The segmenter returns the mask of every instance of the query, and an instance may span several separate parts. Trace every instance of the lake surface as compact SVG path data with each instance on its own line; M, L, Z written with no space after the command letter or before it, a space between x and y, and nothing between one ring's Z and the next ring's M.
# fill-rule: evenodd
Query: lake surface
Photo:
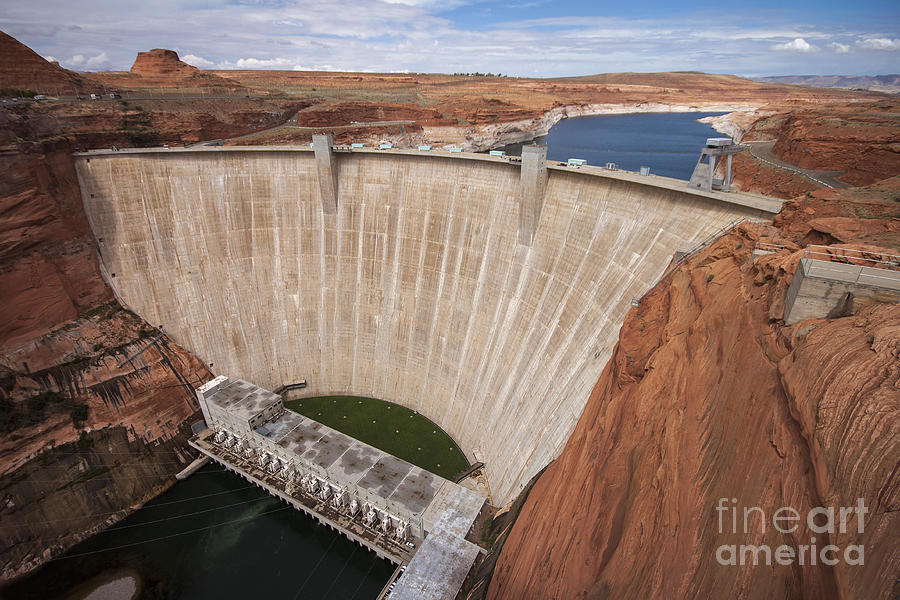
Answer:
M609 162L616 163L620 169L639 171L642 166L649 166L652 174L689 180L707 138L723 136L711 127L696 120L724 113L636 113L630 114L575 117L562 120L552 127L547 136L535 141L548 147L548 160L564 162L570 158L586 159L589 165L604 166ZM508 154L521 155L521 143L503 148Z
M74 547L64 558L50 562L28 578L0 591L0 598L18 599L84 598L84 582L97 579L97 587L124 571L138 577L139 598L156 599L224 600L229 598L340 599L374 600L394 570L394 566L372 553L217 465L208 465L186 480L181 482L114 527Z

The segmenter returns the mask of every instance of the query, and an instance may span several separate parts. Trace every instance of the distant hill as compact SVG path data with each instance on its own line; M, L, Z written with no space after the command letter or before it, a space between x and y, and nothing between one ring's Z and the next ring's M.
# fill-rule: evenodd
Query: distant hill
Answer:
M77 74L63 68L56 63L51 63L14 38L0 30L0 90L7 90L0 95L16 90L21 91L29 91L51 95L69 95L96 90L101 87L96 84L85 80Z
M867 76L846 76L834 75L830 76L812 75L784 76L759 77L751 78L758 81L787 84L867 90L891 93L900 93L900 74L891 74L889 75Z

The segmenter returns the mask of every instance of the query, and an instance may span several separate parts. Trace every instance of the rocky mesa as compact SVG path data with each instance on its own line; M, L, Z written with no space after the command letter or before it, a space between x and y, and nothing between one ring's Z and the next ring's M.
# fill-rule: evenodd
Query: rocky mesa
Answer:
M175 51L164 49L154 49L144 52L139 52L129 72L141 76L176 76L181 77L193 75L197 72L197 68L181 61Z

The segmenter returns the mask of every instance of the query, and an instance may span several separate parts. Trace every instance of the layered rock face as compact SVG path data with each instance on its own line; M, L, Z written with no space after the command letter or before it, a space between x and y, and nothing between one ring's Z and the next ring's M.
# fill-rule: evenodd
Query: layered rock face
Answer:
M747 263L758 231L747 228L732 234L682 264L626 317L614 355L601 376L564 451L536 483L503 549L491 584L489 598L725 598L884 598L896 593L895 577L900 567L898 458L900 445L900 306L870 306L853 317L781 327L784 293L800 253L791 251L812 229L802 226L824 202L808 205L800 201L781 223L789 249ZM794 561L753 566L752 553L743 565L721 564L717 558L719 546L792 546ZM804 521L812 508L856 506L861 498L866 508L862 533L853 517L846 531L814 529ZM819 550L830 543L839 548L837 565L823 564L820 557L799 567L799 546L815 544ZM781 507L791 507L804 519L792 533L779 533L771 519ZM849 564L844 551L854 545L864 546L864 565ZM760 507L766 521L753 509L744 533L744 508Z
M0 110L0 139L5 149L0 155L0 419L0 517L4 532L0 560L0 581L25 572L75 544L87 534L116 520L172 483L172 476L188 457L183 451L186 431L197 409L192 389L212 376L198 360L116 303L101 276L72 161L73 140L59 135L60 121L35 107L28 110ZM92 130L88 135L115 143L123 133Z
M199 360L154 331L142 320L112 301L85 312L45 334L4 350L0 367L0 501L0 517L7 533L0 556L1 580L16 576L74 545L89 533L119 518L172 483L172 477L189 459L185 443L191 421L201 418L193 390L212 376Z
M4 32L0 32L0 88L47 94L73 95L77 93L99 89L100 86L91 82L87 82L78 75L46 60L32 50Z
M0 127L4 130L8 151L0 154L0 168L4 174L0 181L0 205L3 209L0 219L0 288L3 298L0 308L0 347L5 349L44 333L91 307L111 299L112 295L100 276L95 251L90 242L90 231L82 206L77 178L71 158L73 145L65 139L47 137L37 143L28 139L38 137L43 124L39 118L29 119L4 111L0 115Z
M781 118L773 153L780 159L803 168L826 170L844 170L841 180L856 186L865 185L900 174L900 149L898 145L897 114L900 109L900 100L888 99L863 108L853 104L832 106L827 109L813 108L792 111Z
M810 244L837 244L864 249L869 246L885 249L891 254L900 254L900 177L900 175L863 188L844 190L820 189L785 203L781 211L773 220L778 231L800 247Z

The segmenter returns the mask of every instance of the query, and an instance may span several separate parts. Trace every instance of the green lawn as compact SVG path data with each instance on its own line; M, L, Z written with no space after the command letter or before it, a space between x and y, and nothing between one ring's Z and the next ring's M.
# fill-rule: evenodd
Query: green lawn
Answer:
M348 396L325 396L284 402L286 408L301 414L445 478L451 479L469 466L465 457L455 442L439 427L424 417L405 407L379 400Z

